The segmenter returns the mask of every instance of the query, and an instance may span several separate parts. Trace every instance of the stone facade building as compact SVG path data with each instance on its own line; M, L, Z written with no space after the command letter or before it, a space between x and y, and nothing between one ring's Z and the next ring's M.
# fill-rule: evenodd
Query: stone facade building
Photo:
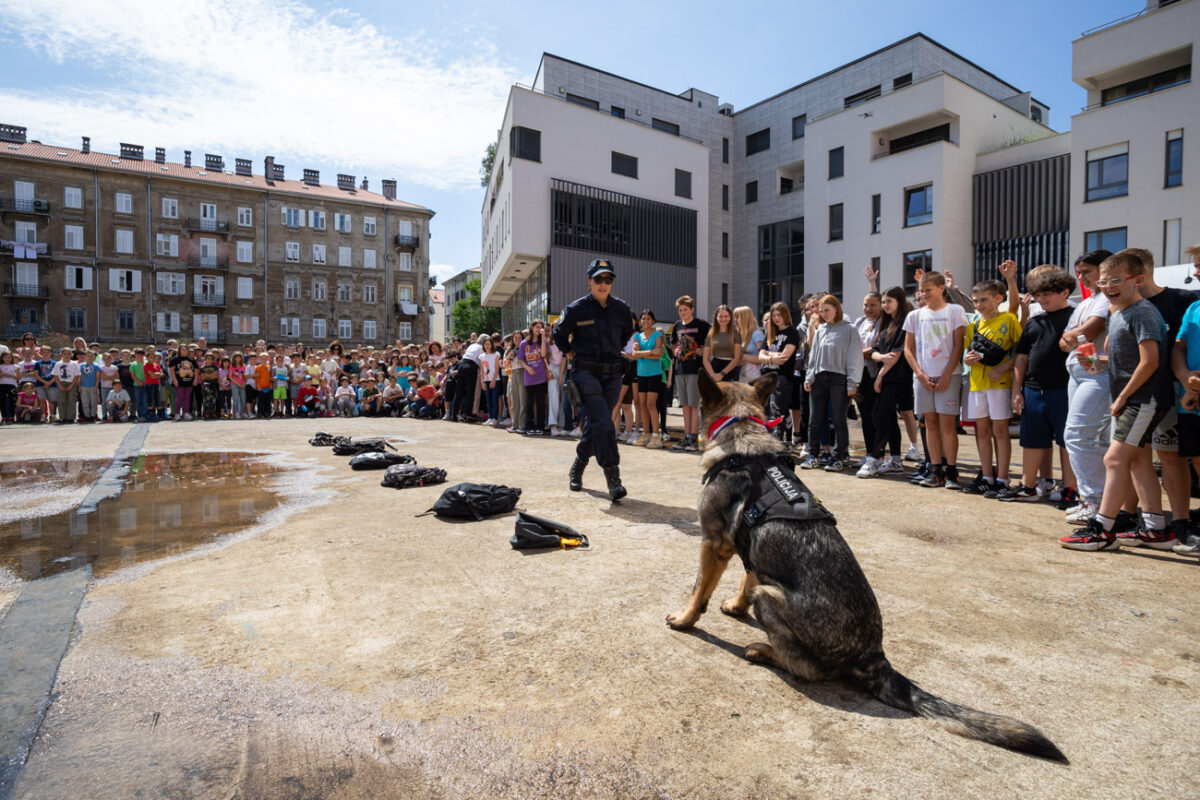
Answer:
M321 183L318 171L305 169L300 180L286 178L284 167L267 156L262 174L254 174L250 161L206 154L201 162L185 150L184 164L167 162L160 147L151 160L138 145L122 144L120 154L94 153L86 136L80 150L28 141L24 127L0 126L0 275L4 276L0 334L9 339L52 331L106 343L205 338L210 342L237 344L259 340L323 344L333 338L380 346L395 340L424 341L429 337L429 209L396 199L396 181L383 181L382 193L369 192L367 180L339 174L335 185Z

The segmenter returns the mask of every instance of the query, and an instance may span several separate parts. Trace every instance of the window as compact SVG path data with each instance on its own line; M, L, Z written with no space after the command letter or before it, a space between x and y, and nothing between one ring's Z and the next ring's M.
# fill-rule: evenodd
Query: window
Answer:
M280 322L280 335L284 337L294 338L299 336L299 317L281 317Z
M92 288L92 268L85 266L67 266L66 271L65 283L64 285L67 290L75 290L90 291Z
M326 328L326 320L323 318L314 318L312 321L312 336L316 339L323 339L327 337Z
M828 175L829 179L833 179L843 177L844 173L844 147L840 146L830 150L828 154Z
M115 232L115 251L120 254L133 254L133 231L126 229L117 229Z
M322 243L318 244L312 244L312 262L315 264L326 264L326 245Z
M413 291L412 287L408 285L399 285L397 288L397 300L407 302L412 302Z
M363 287L363 303L376 303L376 286L373 284L365 284Z
M398 323L397 332L398 338L403 341L409 341L412 337L412 327L411 322L404 321Z
M770 127L746 136L745 143L746 157L770 149Z
M178 257L178 235L161 233L156 235L156 255L174 257Z
M599 110L599 101L569 93L565 96L567 101L595 110Z
M610 115L617 118L621 119L625 119L625 111L623 108L612 106L610 109Z
M915 276L915 272L918 268L926 272L933 270L932 259L932 249L903 253L903 283L906 293L910 295L917 289L917 283Z
M212 231L217 230L217 225L216 212L217 214L216 204L210 203L200 203L201 214L200 218L201 230Z
M1085 233L1085 251L1091 251L1099 249L1105 249L1115 253L1127 247L1127 231L1124 227L1093 231Z
M540 163L540 130L515 126L510 131L510 156Z
M376 235L377 231L376 217L363 217L363 235Z
M932 222L932 206L933 202L931 185L918 188L905 190L905 227L927 224Z
M611 152L611 169L612 173L617 174L636 179L638 176L638 158L613 151Z
M64 187L64 207L72 209L82 209L82 190L77 187Z
M724 282L721 285L721 305L728 305L729 300L728 297L728 283Z
M792 136L793 140L804 138L805 134L806 120L806 114L802 114L792 118Z
M128 193L116 193L115 198L115 213L128 214L132 214L132 196Z
M833 263L828 265L828 277L827 281L828 293L834 295L840 302L843 297L843 263Z
M217 240L212 238L202 238L199 240L201 253L201 263L203 266L216 267L217 249Z
M161 202L162 212L162 217L172 219L178 219L178 200L175 198L168 198L164 197Z
M83 226L66 225L64 228L64 248L70 250L82 250L84 246Z
M363 268L376 268L376 250L372 249L363 249Z
M185 293L186 281L186 277L184 273L164 272L157 272L155 276L156 282L156 290L159 294L166 295L181 295Z
M1163 264L1168 265L1178 264L1182 262L1181 251L1181 218L1164 220Z
M656 118L652 118L652 128L677 136L680 134L680 128L678 124Z
M236 335L259 335L259 318L256 316L233 315L231 320L232 326L232 332Z
M843 239L843 217L844 207L842 203L829 205L829 241L838 241Z
M729 138L722 138L722 163L729 163Z
M340 232L347 233L352 233L352 218L350 214L340 213L335 213L335 229Z
M871 207L871 233L874 234L881 232L882 227L881 214L881 194L876 194L872 196Z
M758 181L752 181L745 184L745 203L750 204L758 201Z
M722 185L721 204L722 211L729 211L729 185Z
M352 298L352 285L347 282L339 282L337 285L337 299L341 302L349 302Z
M352 321L348 319L338 319L338 337L341 339L350 339L352 335Z
M893 81L893 90L899 89L912 84L912 73L910 72L897 77Z
M180 328L180 314L177 312L156 312L156 330L163 332L179 332Z
M363 339L372 340L376 338L376 325L375 321L369 320L363 321Z
M86 326L86 312L84 308L67 308L67 329L73 331L84 330Z
M246 276L239 276L237 279L237 299L253 299L253 278Z
M286 207L282 207L283 224L288 227L302 227L304 224L304 210L295 208L290 208Z
M1182 185L1183 135L1183 129L1178 129L1167 133L1164 189Z
M135 327L135 313L131 310L119 310L117 314L118 330L122 332L132 332Z
M300 284L298 279L290 278L285 280L285 299L290 300L296 300L300 299Z
M721 242L722 258L729 258L729 236L728 232L722 232L721 237Z
M319 230L326 230L326 212L322 210L308 211L308 216L310 223L312 229Z
M238 263L253 263L253 242L239 241L236 244L236 256Z
M1191 65L1187 64L1164 71L1148 77L1142 78L1103 90L1101 104L1105 106L1170 88L1189 82L1191 73Z
M852 95L844 98L844 108L850 108L866 102L872 99L879 97L881 93L881 86L877 85L870 88Z
M25 221L18 221L14 222L15 239L18 243L27 244L34 244L37 242L36 223Z
M311 290L312 300L317 301L325 301L327 298L327 287L325 281L319 281L313 280Z
M675 169L675 196L690 199L692 196L692 173L687 171Z
M338 246L338 266L344 267L348 267L352 266L352 248L348 246Z
M290 262L298 262L300 258L300 246L299 242L285 242L286 260Z
M1086 197L1087 202L1128 195L1128 142L1087 152Z
M397 253L397 267L398 271L412 271L412 253Z
M237 212L237 225L243 227L252 227L253 223L253 211L251 207L238 207Z
M779 183L779 195L785 195L790 194L794 189L794 182L792 178L783 176L780 176Z

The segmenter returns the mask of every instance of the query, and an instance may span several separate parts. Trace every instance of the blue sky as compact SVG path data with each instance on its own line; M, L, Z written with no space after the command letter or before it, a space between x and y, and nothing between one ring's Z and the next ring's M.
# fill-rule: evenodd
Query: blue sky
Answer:
M1137 11L1145 4L1136 0L968 2L725 2L612 2L581 4L540 2L325 2L292 0L57 0L52 3L0 0L0 39L7 69L0 71L0 122L27 126L32 139L77 147L82 135L91 135L94 148L116 153L120 141L166 147L170 160L182 160L183 149L251 158L257 173L266 154L287 165L289 178L316 167L328 181L338 172L369 176L376 191L382 178L397 178L400 197L435 209L430 250L434 273L443 278L479 262L479 159L501 120L510 84L530 82L543 50L670 91L703 88L739 109L918 31L924 33L1051 106L1050 126L1063 131L1084 102L1084 92L1070 80L1071 42L1085 30Z

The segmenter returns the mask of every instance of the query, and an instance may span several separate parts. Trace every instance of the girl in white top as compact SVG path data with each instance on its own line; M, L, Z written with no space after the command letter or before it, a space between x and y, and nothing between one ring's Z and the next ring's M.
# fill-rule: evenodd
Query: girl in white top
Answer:
M759 365L758 356L759 351L763 349L765 342L765 337L761 329L758 325L753 311L747 306L741 306L734 309L733 315L741 340L742 347L741 366L739 380L744 383L749 383L761 376L761 369Z
M482 390L485 400L488 419L486 424L492 427L499 427L499 398L500 356L490 336L484 335L477 340L482 343L483 351L479 358L481 374Z

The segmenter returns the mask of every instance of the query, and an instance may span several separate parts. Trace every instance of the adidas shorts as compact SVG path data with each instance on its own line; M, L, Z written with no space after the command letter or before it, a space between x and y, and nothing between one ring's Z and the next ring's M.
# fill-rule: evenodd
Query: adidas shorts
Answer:
M1155 428L1167 414L1167 410L1161 407L1152 399L1144 403L1131 403L1126 405L1118 416L1113 419L1111 439L1136 447L1142 447L1151 443Z

